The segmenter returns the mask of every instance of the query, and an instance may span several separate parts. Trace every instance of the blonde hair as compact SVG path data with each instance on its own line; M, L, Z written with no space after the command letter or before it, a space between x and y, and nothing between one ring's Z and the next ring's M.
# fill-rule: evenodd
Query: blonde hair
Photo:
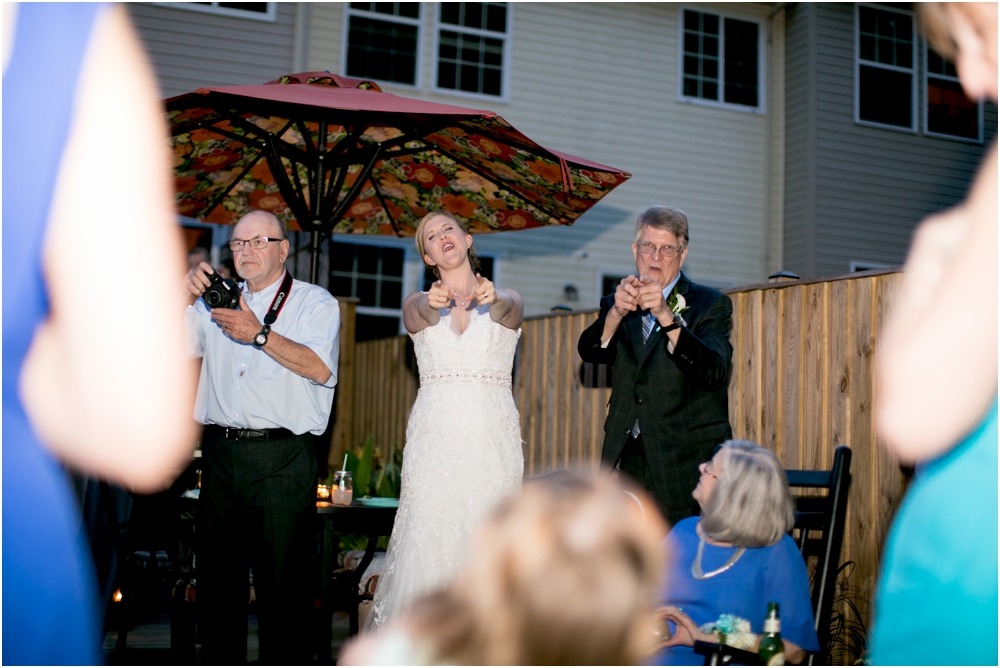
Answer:
M722 467L713 490L703 509L700 524L705 534L715 540L743 547L762 547L776 544L794 525L794 509L783 466L774 453L752 442L740 440L728 440L722 444Z
M424 230L426 224L430 219L440 216L450 219L462 230L464 234L469 234L468 225L449 213L445 212L429 212L420 219L417 224L415 234L415 241L418 252L420 256L436 277L440 278L440 274L439 270L436 266L428 264L425 259L426 251L425 247ZM470 244L468 251L468 257L471 269L474 273L479 271L481 264L479 257L474 247Z
M658 596L664 559L661 541L666 527L654 511L647 518L639 505L608 477L568 475L559 482L528 482L519 498L502 507L478 535L465 570L451 587L418 601L412 614L420 638L426 639L436 662L475 665L569 665L638 663L651 649L651 616ZM632 490L650 510L655 507L644 493Z

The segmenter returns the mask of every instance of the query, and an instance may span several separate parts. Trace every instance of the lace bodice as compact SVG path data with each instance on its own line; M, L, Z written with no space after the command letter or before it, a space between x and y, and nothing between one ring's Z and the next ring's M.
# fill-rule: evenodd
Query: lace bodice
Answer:
M421 387L442 382L483 382L511 387L512 361L520 334L520 329L514 331L493 321L485 305L472 311L465 331L460 336L452 328L451 315L445 308L438 323L412 335L419 366Z

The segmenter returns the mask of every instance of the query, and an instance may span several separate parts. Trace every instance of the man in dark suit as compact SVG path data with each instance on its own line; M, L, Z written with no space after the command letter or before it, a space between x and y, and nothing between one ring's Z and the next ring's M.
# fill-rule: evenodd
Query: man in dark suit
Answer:
M732 347L729 341L732 307L729 297L715 290L689 281L680 270L688 250L688 226L685 214L675 207L652 206L638 216L635 241L632 247L638 275L624 278L613 294L602 298L599 319L582 334L577 348L584 361L614 366L613 387L601 458L648 489L671 524L699 512L691 494L699 478L698 464L711 459L713 447L733 435L728 420L728 384L732 361Z

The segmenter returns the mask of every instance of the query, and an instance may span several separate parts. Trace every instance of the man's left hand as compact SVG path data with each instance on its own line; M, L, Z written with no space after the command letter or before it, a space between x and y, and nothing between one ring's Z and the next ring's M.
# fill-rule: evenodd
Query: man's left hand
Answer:
M224 333L232 339L244 343L251 343L256 334L260 332L262 325L250 309L241 294L240 299L239 310L233 309L218 308L211 311L211 317L222 329Z
M639 280L640 285L638 289L639 293L638 300L640 307L650 312L657 320L662 322L664 318L672 318L665 299L662 293L662 286L655 280L646 276L642 276Z

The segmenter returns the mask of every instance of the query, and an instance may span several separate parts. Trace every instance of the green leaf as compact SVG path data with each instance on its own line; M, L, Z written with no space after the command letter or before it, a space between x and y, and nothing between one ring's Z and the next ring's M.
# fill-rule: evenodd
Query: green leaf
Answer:
M372 474L373 442L373 435L369 435L365 442L362 457L358 464L353 476L354 489L353 493L355 497L361 497L369 494L369 490Z

